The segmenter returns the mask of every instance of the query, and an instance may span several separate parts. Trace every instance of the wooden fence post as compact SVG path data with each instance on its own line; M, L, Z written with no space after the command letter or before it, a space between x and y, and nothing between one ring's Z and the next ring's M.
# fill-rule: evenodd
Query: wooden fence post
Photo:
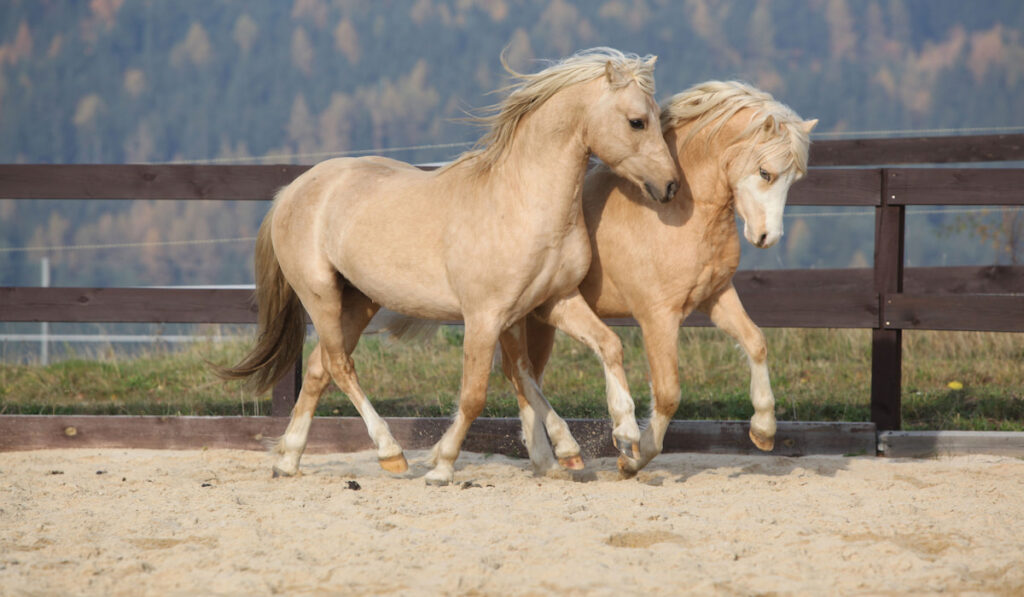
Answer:
M301 386L302 376L302 356L296 362L293 369L280 380L275 386L272 391L271 416L280 417L290 416L293 407L296 402Z
M879 298L879 323L872 333L871 418L879 430L899 430L901 426L902 333L900 328L891 328L887 313L888 295L902 292L903 284L905 206L896 202L900 199L890 192L890 181L898 173L882 168L880 202L876 209L874 270L874 285Z

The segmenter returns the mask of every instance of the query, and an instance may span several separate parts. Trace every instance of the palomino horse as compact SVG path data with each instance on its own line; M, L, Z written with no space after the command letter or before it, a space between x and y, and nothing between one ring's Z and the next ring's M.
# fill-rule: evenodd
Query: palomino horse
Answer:
M777 243L783 232L783 213L789 187L806 174L810 133L818 120L802 121L791 109L775 101L772 96L742 83L712 81L696 86L671 98L660 113L663 133L684 177L676 202L661 204L646 203L638 192L612 171L601 167L586 177L584 192L584 212L593 254L591 268L578 289L595 312L601 317L635 317L642 329L654 397L652 420L642 435L638 457L621 456L618 467L628 475L636 472L662 451L664 434L680 400L677 355L678 330L682 320L696 308L709 314L714 323L737 340L747 354L751 373L750 394L754 410L748 435L757 447L768 452L773 448L776 426L764 336L745 311L731 281L741 256L734 211L744 220L744 236L753 246L765 248ZM528 350L534 379L540 379L552 348L554 329L535 318L528 318ZM550 461L550 448L539 442L528 442L533 463ZM526 438L542 434L541 429L523 430ZM519 394L520 407L531 408L524 395Z
M535 74L520 74L508 97L484 121L492 127L475 149L441 169L429 173L404 163L379 157L333 159L317 164L279 192L261 227L255 253L260 335L256 346L237 366L221 371L226 377L252 378L257 389L264 392L283 376L301 354L305 332L303 306L319 335L319 344L311 358L287 430L276 446L275 476L296 474L316 404L331 379L346 393L365 421L382 467L396 473L408 469L402 450L359 386L351 355L364 328L380 306L416 318L465 320L464 359L458 413L432 453L434 467L425 477L429 484L451 483L455 461L469 426L482 410L494 347L499 340L511 352L523 352L523 316L544 305L548 323L599 343L609 379L609 401L622 416L620 434L625 445L640 439L626 385L618 340L589 309L576 289L589 267L590 251L581 209L581 193L588 160L593 153L656 202L667 202L676 191L678 172L658 127L657 106L652 98L654 57L642 59L606 47L578 53Z

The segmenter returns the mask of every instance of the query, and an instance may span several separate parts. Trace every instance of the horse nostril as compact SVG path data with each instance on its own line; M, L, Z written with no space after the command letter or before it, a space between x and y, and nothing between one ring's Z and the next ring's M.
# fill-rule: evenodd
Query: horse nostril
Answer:
M677 192L678 188L678 184L675 180L668 183L666 190L666 201L671 200Z
M655 187L649 182L645 182L644 185L645 190L651 199L658 199L658 196L655 191Z
M759 238L757 243L756 243L758 247L764 247L767 239L767 234L763 233Z

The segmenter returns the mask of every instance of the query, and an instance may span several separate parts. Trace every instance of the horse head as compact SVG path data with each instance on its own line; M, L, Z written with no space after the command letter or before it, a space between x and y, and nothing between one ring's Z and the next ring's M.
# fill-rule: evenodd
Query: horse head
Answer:
M744 235L748 242L759 248L767 248L776 244L783 234L783 213L791 185L806 175L806 159L809 134L818 120L781 122L770 114L757 126L763 139L747 147L729 163L727 171L735 202L736 210L744 222ZM802 158L793 157L798 152Z
M670 201L678 189L678 170L658 126L659 118L658 107L652 96L654 90L652 73L656 57L649 56L645 59L609 60L605 63L605 76L600 78L601 95L589 108L585 118L584 141L593 153L614 172L637 186L649 198L662 204Z
M774 245L783 235L783 213L790 186L806 175L810 133L818 120L804 121L786 106L774 100L771 95L743 83L709 81L674 96L663 109L661 118L663 131L686 131L680 140L683 147L700 137L704 144L696 153L690 151L686 155L715 161L716 179L723 180L728 188L728 198L733 201L736 211L744 221L744 236L754 247L765 248Z

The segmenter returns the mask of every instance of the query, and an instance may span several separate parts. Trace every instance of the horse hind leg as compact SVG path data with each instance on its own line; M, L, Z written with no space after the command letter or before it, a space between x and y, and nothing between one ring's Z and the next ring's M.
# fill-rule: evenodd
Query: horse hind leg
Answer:
M319 343L310 355L300 392L285 433L273 443L271 451L278 456L272 468L274 477L293 476L298 473L300 460L307 443L309 430L317 403L330 382L330 378L323 366L321 358L321 348Z
M369 434L375 445L382 468L395 473L404 472L408 467L400 446L394 439L385 421L377 414L359 386L351 356L361 333L377 308L364 294L350 287L343 292L344 310L341 304L320 298L328 293L312 294L302 298L320 336L320 342L311 354L300 394L284 436L276 443L275 450L279 457L274 467L275 476L297 474L300 457L305 447L317 402L331 380L348 396L366 423Z
M566 423L554 410L544 397L541 390L543 373L553 348L556 329L536 317L530 316L525 319L525 341L531 374L529 379L546 410L544 417L545 427L561 466L568 469L579 470L585 465L580 455L581 449Z
M500 336L503 355L502 364L505 375L512 382L517 394L524 437L531 462L536 472L542 474L555 468L555 455L559 466L576 471L584 468L579 446L572 436L566 423L554 411L543 395L524 345L525 326L521 320ZM548 437L555 446L555 454L548 441ZM538 342L544 339L536 338Z
M577 290L569 295L546 305L535 312L541 320L561 330L586 345L598 355L605 373L607 401L613 427L612 433L613 441L622 458L627 461L634 461L640 457L640 431L635 416L635 404L629 392L623 364L623 351L621 342L617 335L597 317Z
M401 447L391 434L388 424L375 410L359 384L351 356L362 334L379 307L361 292L350 286L345 288L343 302L344 308L341 315L341 333L343 341L344 353L338 356L338 362L336 366L339 376L334 379L349 398L365 422L369 434L376 448L380 466L389 473L399 474L408 471L408 464Z

